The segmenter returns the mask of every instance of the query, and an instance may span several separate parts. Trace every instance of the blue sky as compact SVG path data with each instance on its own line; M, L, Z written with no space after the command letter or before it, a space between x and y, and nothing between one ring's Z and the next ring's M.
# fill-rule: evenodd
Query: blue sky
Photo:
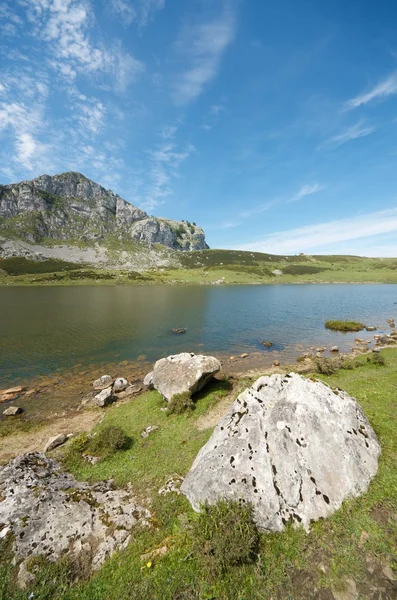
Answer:
M47 0L7 0L0 2L1 63L0 96L0 182L7 183L70 170L79 171L154 215L193 221L204 227L210 247L237 248L285 254L306 253L346 253L377 256L397 256L397 3L393 0L276 0Z

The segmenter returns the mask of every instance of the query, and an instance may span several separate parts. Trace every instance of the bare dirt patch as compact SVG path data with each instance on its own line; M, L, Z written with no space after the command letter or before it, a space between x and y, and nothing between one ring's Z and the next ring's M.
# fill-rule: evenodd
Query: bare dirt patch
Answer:
M46 443L50 437L63 433L68 434L75 434L79 432L90 430L102 419L104 415L98 411L81 411L79 413L55 419L49 424L32 431L10 435L0 439L0 464L4 464L18 455L31 452L42 452Z

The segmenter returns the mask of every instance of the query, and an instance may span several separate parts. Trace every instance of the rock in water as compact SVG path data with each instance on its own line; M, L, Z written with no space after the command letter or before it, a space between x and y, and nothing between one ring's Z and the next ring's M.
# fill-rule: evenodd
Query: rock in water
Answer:
M293 373L289 375L274 375L259 378L251 387L242 392L233 404L228 414L219 422L210 439L197 456L181 488L196 510L205 502L214 503L221 497L240 499L253 504L256 523L262 528L271 531L281 531L290 520L308 529L310 521L329 516L340 507L344 499L358 496L367 490L370 481L377 471L380 447L375 434L357 402L343 391L334 391L322 382L314 382Z
M76 558L82 553L94 571L115 551L124 549L130 540L132 529L138 523L146 525L150 513L136 503L130 490L112 490L110 482L102 482L91 486L86 483L75 480L72 475L62 471L58 462L39 453L31 453L16 458L0 470L0 527L1 537L10 536L16 564L20 563L20 585L26 580L26 567L30 558L40 555L54 561L67 552L71 558Z
M194 393L202 389L215 373L219 372L221 365L217 359L211 356L197 355L193 353L181 353L161 359L155 363L151 378L147 375L144 380L145 386L149 383L162 394L167 401L170 401L175 394L187 392Z

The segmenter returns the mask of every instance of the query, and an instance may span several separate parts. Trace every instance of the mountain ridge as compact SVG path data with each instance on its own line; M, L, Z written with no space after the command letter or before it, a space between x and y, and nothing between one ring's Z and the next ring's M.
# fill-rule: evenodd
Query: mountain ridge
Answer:
M149 245L160 244L175 250L198 250L207 249L204 231L195 224L184 221L176 221L152 216L128 202L112 191L91 180L81 173L71 171L52 176L42 175L34 179L6 185L0 185L0 232L6 236L19 238L35 243L48 239L62 241L72 239L83 241L101 241L110 235L116 235L120 241L132 241L142 242Z

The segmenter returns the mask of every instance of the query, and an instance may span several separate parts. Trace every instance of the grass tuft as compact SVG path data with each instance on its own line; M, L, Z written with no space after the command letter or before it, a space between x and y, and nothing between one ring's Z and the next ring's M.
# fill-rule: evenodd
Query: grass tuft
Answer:
M357 332L363 330L366 326L362 323L353 321L329 320L325 322L325 327L331 330L345 332Z

